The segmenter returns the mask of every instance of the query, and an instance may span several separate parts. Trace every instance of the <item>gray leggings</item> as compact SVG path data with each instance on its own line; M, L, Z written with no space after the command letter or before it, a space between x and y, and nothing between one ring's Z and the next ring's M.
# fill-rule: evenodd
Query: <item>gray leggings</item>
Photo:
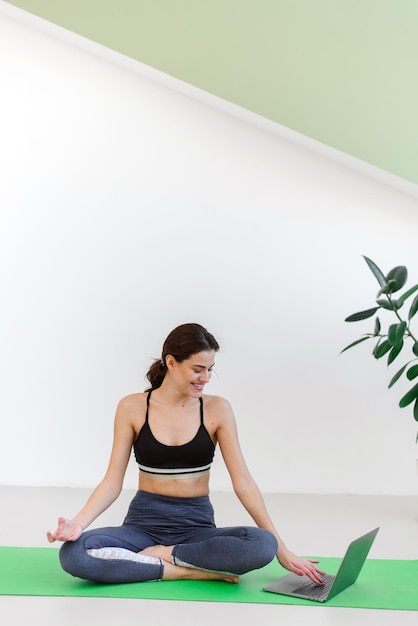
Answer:
M276 539L269 531L255 527L239 527L215 528L213 508L208 497L186 498L177 498L138 491L131 503L126 517L122 526L96 529L84 532L77 541L63 543L60 552L60 559L63 569L74 576L100 583L123 583L162 580L164 568L163 560L157 558L138 555L141 550L154 545L175 545L172 556L173 564L205 570L233 573L239 575L266 565L274 558L278 546ZM105 548L118 548L112 551Z

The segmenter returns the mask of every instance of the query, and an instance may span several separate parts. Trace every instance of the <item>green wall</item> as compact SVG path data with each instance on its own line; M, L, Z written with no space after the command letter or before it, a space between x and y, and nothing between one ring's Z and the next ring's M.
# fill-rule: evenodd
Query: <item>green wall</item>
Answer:
M15 0L9 2L176 77L324 143L418 184L418 0Z

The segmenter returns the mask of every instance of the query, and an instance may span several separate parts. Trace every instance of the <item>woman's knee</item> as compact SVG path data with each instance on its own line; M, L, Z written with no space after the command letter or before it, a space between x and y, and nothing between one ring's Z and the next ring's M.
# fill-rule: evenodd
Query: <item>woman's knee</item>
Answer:
M82 541L78 540L74 542L70 541L65 542L61 547L59 551L59 558L62 569L68 573L76 577L82 577L83 564L85 557L84 547Z
M108 582L106 572L109 562L102 559L94 558L90 553L89 537L86 532L77 540L73 542L69 541L65 542L61 547L59 553L59 558L62 569L73 576L79 578L90 580L97 582Z
M277 540L271 532L264 529L253 527L248 527L244 529L246 546L240 555L237 555L240 561L239 565L240 571L233 569L234 573L241 574L264 567L273 560L277 552L278 546Z
M272 561L277 553L278 547L278 542L276 538L270 531L263 529L258 529L257 548L257 553L261 561L264 561L264 565L265 565Z
M241 556L242 560L239 565L239 570L233 570L234 573L241 574L264 567L272 561L277 553L278 543L275 537L271 532L264 529L256 528L249 528L246 539L249 543Z
M89 555L82 537L74 542L68 541L61 546L59 553L59 559L63 570L74 577L92 581L97 583L112 582L109 578L108 571L107 562L101 559L97 559Z
M59 553L59 558L62 568L68 573L76 577L85 578L89 578L90 570L94 568L95 562L88 554L88 550L101 548L105 546L117 544L111 532L107 529L95 529L83 533L76 541L66 541L61 547Z

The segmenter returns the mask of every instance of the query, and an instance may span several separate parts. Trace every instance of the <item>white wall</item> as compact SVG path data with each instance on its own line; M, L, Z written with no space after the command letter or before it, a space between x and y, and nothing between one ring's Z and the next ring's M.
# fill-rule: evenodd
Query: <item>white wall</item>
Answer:
M342 321L350 313L372 305L377 286L360 255L367 254L386 270L403 263L417 276L418 199L299 145L257 126L256 117L230 114L194 98L147 78L118 65L86 51L60 39L60 28L52 38L36 28L12 19L14 12L0 14L1 129L0 230L1 287L0 328L0 484L92 486L102 477L111 445L113 411L120 396L145 388L144 374L168 332L179 323L196 321L206 325L222 345L210 391L227 396L235 407L244 453L263 491L292 492L417 493L415 426L411 410L397 407L403 387L386 390L390 374L383 363L368 357L368 345L338 357L340 349L369 329L369 324L349 326ZM212 489L231 489L218 453L212 479ZM136 471L133 461L125 485L135 487Z

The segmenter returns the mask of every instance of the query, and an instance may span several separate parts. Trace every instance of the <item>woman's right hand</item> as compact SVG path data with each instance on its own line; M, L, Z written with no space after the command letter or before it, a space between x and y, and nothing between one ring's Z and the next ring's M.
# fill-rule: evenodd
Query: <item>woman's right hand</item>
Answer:
M58 525L56 531L52 534L49 530L47 533L48 542L52 543L56 541L73 541L77 540L80 536L83 530L82 525L72 520L68 520L62 517L58 517Z

